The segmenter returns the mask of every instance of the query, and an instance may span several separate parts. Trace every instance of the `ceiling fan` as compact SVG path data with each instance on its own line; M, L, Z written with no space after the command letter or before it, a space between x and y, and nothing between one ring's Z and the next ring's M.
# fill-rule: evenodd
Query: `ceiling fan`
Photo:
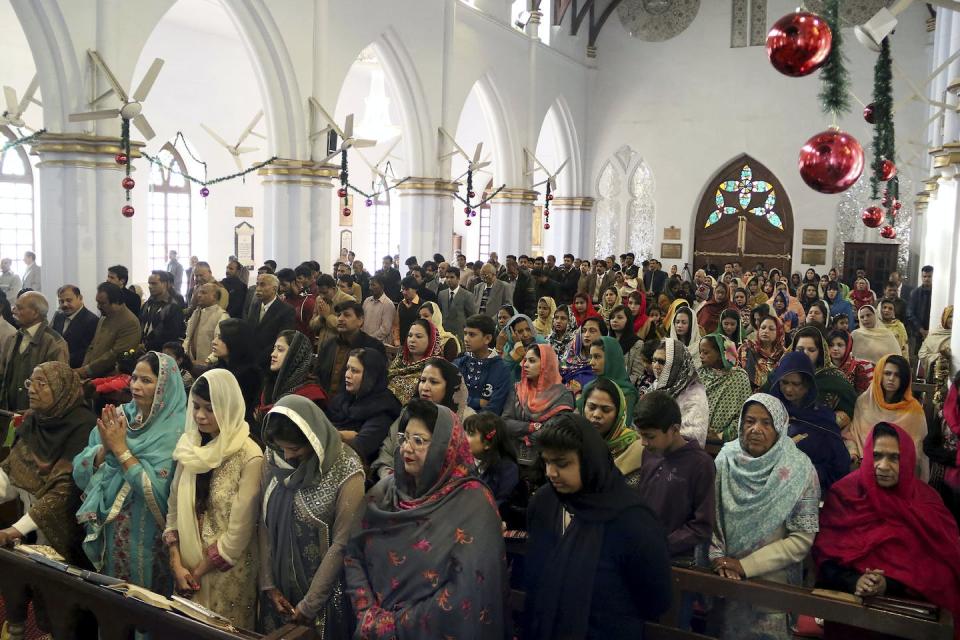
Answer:
M89 104L92 108L111 94L115 94L122 104L119 108L77 113L69 115L69 122L79 122L113 118L119 116L122 120L130 121L147 140L154 138L156 134L143 114L142 104L146 99L164 63L164 59L156 58L149 68L132 96L125 91L98 52L94 50L88 50L88 54L94 65L95 69L99 69L103 74L111 88L99 96L95 97Z
M389 159L394 156L391 155L398 145L401 140L401 136L397 136L386 151L377 162L371 163L367 157L357 148L357 153L363 162L368 166L375 177L386 183L389 177L386 172L389 165Z
M32 132L36 130L24 124L23 114L32 102L42 107L40 102L33 97L39 87L39 80L38 75L34 75L24 94L22 99L18 100L18 96L16 90L9 86L3 86L6 107L0 116L0 124L4 124L16 128L24 128Z
M309 102L316 114L326 121L327 125L321 130L311 132L310 139L333 132L341 140L338 147L335 140L328 140L326 151L327 155L320 164L325 163L336 155L344 152L351 147L359 148L376 146L377 140L358 138L354 137L354 114L347 115L342 128L338 126L332 117L315 98L309 97Z
M465 159L467 163L467 170L455 179L455 181L460 179L465 175L480 172L490 174L483 169L491 164L491 160L481 160L483 146L483 142L479 142L475 148L473 156L468 155L466 151L458 144L455 138L442 127L439 130L442 138L447 138L454 147L453 151L441 154L439 159L444 160L458 155Z
M258 137L262 139L267 139L263 135L253 131L265 113L261 110L255 114L253 119L240 136L235 144L231 145L212 129L201 122L200 125L210 136L220 144L232 155L239 170L243 168L240 156L242 154L258 150L258 147L242 147L241 144L251 135Z
M550 191L556 191L556 179L568 163L569 159L565 159L557 169L551 173L542 162L541 163L534 153L525 148L523 149L528 158L534 162L534 166L527 170L524 174L533 176L539 170L544 172L547 177L543 180L532 185L533 188L547 184Z

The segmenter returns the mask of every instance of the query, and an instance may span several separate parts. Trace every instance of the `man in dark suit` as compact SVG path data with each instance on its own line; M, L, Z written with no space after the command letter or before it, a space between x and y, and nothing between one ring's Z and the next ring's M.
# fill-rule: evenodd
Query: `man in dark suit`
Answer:
M509 285L497 278L497 267L488 262L482 268L480 272L481 282L475 285L473 293L478 313L496 319L499 308L506 304L512 304L512 298Z
M135 292L128 288L129 271L124 265L115 265L108 268L106 281L116 285L121 289L121 293L124 303L134 316L139 317L142 303L140 296Z
M667 274L661 270L661 264L659 260L651 259L649 262L649 270L645 273L643 278L644 282L644 288L647 294L653 294L658 295L664 291L667 279Z
M614 285L614 272L607 269L607 263L603 260L596 260L594 270L590 275L587 280L586 292L595 304L599 304L602 300L603 293L609 287Z
M399 300L401 295L401 275L397 269L393 266L393 258L390 256L384 256L382 262L382 269L375 273L382 278L384 285L384 291L390 300Z
M259 367L265 371L269 366L270 355L277 337L282 330L295 329L295 313L293 308L278 298L279 281L274 274L260 274L257 278L256 293L260 302L251 311L247 320L253 325L254 334L256 361Z
M556 300L558 306L562 304L568 305L572 304L573 299L577 292L580 275L579 269L575 267L575 259L573 255L568 253L563 255L563 264L557 267L556 278L559 284L560 291Z
M95 335L99 318L84 306L83 298L78 287L68 284L57 289L59 310L55 313L51 327L56 331L66 340L69 351L69 361L71 368L77 369L82 365L85 354Z
M472 293L460 286L460 271L457 267L449 266L444 276L446 287L438 293L440 309L443 315L443 323L445 329L456 336L462 343L465 320L476 313L476 301Z
M324 343L318 355L315 372L318 381L330 397L336 394L342 385L349 352L360 348L376 350L385 356L384 344L362 330L364 322L364 312L361 304L351 300L338 303L334 308L337 319L337 337Z
M226 267L226 277L220 282L228 292L227 313L233 318L242 318L244 310L244 304L247 298L247 286L244 281L239 278L242 266L237 260L231 260Z

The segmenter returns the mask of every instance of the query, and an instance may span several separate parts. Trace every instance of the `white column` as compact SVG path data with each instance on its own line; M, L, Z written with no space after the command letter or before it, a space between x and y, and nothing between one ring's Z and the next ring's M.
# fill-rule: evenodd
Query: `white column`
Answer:
M529 254L532 246L532 212L538 196L537 192L522 188L504 188L491 200L491 250L497 252L499 256Z
M417 256L421 263L438 252L446 256L452 255L453 243L453 225L452 197L457 189L457 185L444 179L415 177L395 187L399 194L401 222L400 227L400 248L401 260L408 256Z
M124 166L116 164L115 157L121 150L119 138L77 134L46 133L30 152L39 156L39 198L42 203L42 212L39 217L40 257L43 293L55 304L55 290L64 283L76 284L92 302L94 288L104 279L107 267L117 264L132 266L132 220L123 216L120 209L127 204L121 182L124 176ZM147 189L149 170L145 161L139 161L141 171L133 174L139 190ZM131 160L138 159L142 143L132 143ZM140 210L135 215L146 216L146 210Z
M564 253L572 253L578 257L587 255L586 251L590 243L590 224L592 220L591 212L594 204L594 199L590 197L557 197L552 201L550 219L551 229L544 231L545 244L544 253L556 255L559 263Z
M927 263L934 267L930 322L932 327L945 306L950 304L956 299L958 250L960 238L957 228L960 217L960 191L958 191L958 172L960 172L960 144L947 144L934 158L934 170L938 177L928 211L926 225L928 230L926 240L930 244Z
M333 261L332 248L332 236L338 225L339 213L333 205L331 191L333 187L332 179L338 175L338 168L333 165L324 165L317 167L308 162L290 161L261 168L257 173L263 177L264 197L264 228L254 232L264 234L264 255L257 258L258 263L271 258L282 266L295 266L306 260L316 260L324 271L329 270Z
M938 76L939 83L935 83L940 92L933 98L938 101L943 101L954 108L945 109L943 139L943 144L953 143L960 140L960 116L956 109L958 102L957 93L946 89L956 81L960 81L960 57L951 62L947 69ZM951 23L949 37L949 47L941 61L960 49L960 12L952 11L942 16L944 23L949 19Z

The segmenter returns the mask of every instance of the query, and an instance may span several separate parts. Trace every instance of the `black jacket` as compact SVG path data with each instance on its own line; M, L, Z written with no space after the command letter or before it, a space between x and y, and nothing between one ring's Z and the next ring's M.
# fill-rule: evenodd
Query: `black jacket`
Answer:
M129 288L125 287L121 289L122 293L123 302L135 316L139 317L142 303L141 299L135 291Z
M232 318L240 318L243 316L244 306L247 296L248 290L247 286L240 279L235 276L230 276L223 279L221 283L227 291L229 295L226 311Z
M161 351L164 344L169 341L176 341L182 339L185 334L185 324L181 307L171 300L158 300L148 299L142 308L140 318L142 333L142 342L147 351Z
M572 267L567 271L559 269L558 273L559 293L556 301L558 306L562 304L568 305L572 304L573 299L577 292L579 284L580 272L577 268Z
M81 368L86 351L93 340L99 321L99 317L84 306L77 314L69 324L65 333L63 327L67 316L59 311L55 313L51 327L56 331L66 340L69 350L70 368Z
M260 304L254 305L247 320L252 325L254 333L254 351L256 355L255 362L262 371L268 371L270 355L277 337L282 330L295 329L295 309L277 296L267 310L265 318L260 319Z
M330 396L331 382L342 377L344 373L342 368L338 371L334 370L335 359L338 346L342 344L339 336L335 339L326 341L322 346L318 354L315 372L315 376L318 382ZM360 329L349 344L349 350L360 348L372 349L377 351L386 358L384 344Z

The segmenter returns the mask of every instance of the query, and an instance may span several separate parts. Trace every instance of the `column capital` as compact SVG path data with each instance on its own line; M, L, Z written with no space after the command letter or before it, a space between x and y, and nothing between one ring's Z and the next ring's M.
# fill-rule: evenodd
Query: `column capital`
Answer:
M916 194L916 198L914 202L914 209L917 215L923 215L926 211L929 204L930 197L926 191L921 191Z
M514 203L533 204L538 200L539 192L525 188L511 188L507 187L500 190L493 198L494 201L509 201Z
M281 184L302 186L330 188L333 186L333 179L339 176L341 166L328 163L318 163L307 160L281 159L259 169L256 174L263 177L263 184Z
M953 165L960 165L960 143L956 142L946 143L940 148L930 151L933 158L933 168L939 169Z
M551 209L556 212L585 213L591 213L595 202L593 197L573 196L571 197L556 197L551 203Z
M411 176L404 182L397 184L395 188L401 197L430 195L451 197L459 191L460 183L441 178Z
M30 153L40 157L39 167L48 167L52 166L108 169L123 172L124 166L116 163L115 156L123 151L120 137L101 136L79 133L56 133L46 132L33 144ZM131 140L130 147L130 161L141 158L141 152L146 143Z

